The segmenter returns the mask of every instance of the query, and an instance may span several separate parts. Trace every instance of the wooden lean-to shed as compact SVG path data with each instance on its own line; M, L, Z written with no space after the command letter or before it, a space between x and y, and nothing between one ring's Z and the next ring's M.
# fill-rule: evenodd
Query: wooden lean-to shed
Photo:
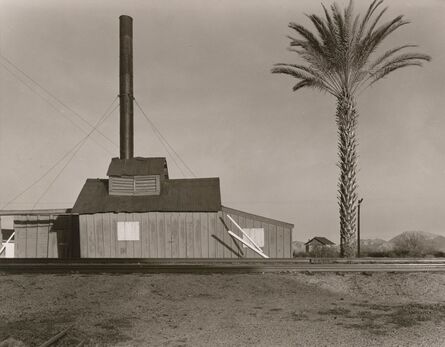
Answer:
M8 246L13 246L12 254L14 258L78 258L80 255L78 227L78 216L71 214L71 210L59 209L50 209L46 210L17 210L1 211L0 214L4 216L10 216L13 220L13 229L8 238ZM6 247L0 255L0 257L5 256Z

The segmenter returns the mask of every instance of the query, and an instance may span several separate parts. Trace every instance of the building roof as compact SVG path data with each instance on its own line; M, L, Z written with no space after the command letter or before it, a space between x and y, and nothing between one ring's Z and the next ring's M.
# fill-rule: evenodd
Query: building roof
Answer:
M239 210L225 206L222 206L222 211L227 214L232 214L232 213L239 216L243 216L245 218L252 219L266 223L271 224L282 227L291 229L295 226L293 224L266 217Z
M313 241L317 241L323 245L334 245L336 244L324 237L318 237L319 236L312 238L312 239L305 243L305 245L312 243Z
M140 157L133 157L135 158L127 159L113 158L110 164L107 172L107 176L132 176L155 175L159 175L168 177L167 164L165 157L146 158Z
M215 212L221 210L221 206L220 185L219 178L201 178L197 179L169 179L161 182L161 195L137 196L117 196L108 194L108 179L88 179L81 191L72 209L72 213L79 214L86 214L110 212L148 212L152 211L163 212Z

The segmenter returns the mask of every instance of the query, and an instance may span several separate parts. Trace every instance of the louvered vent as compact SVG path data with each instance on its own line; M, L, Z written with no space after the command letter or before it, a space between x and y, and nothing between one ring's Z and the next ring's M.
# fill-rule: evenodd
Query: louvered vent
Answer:
M135 176L134 179L134 195L159 195L160 191L160 176L158 175L152 175L148 176Z
M124 195L128 196L139 195L160 195L160 175L149 175L147 176L121 177L111 176L109 182L109 195Z

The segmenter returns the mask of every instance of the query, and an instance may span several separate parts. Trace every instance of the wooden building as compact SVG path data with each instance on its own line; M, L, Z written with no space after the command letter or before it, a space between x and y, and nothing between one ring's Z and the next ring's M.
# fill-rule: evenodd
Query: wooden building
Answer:
M243 235L226 216L229 215L258 242L264 253L274 258L291 258L292 225L282 222L221 206L219 178L177 179L169 179L166 158L139 158L123 159L113 158L108 171L109 179L88 179L83 188L72 210L72 214L78 214L79 222L80 257L107 258L112 257L135 258L223 258L258 257L258 255L228 234L227 230L231 230L243 239ZM150 188L146 185L138 185L137 182L154 182Z
M10 230L7 234L8 241L7 246L13 246L13 258L79 258L80 254L78 224L78 216L71 214L71 210L61 209L49 209L47 210L17 210L1 211L0 215L5 216L11 216L13 219L13 230ZM0 257L6 257L6 246L0 254ZM6 237L4 237L4 245L5 245Z
M291 258L292 227L294 225L221 206L220 178L169 179L166 158L142 158L133 156L133 102L132 19L127 16L120 16L120 157L112 159L107 173L108 179L87 179L72 209L59 214L34 211L19 213L14 222L16 257L106 258L228 258L268 256L272 258ZM248 247L254 244L257 252Z
M324 237L316 236L305 243L306 252L308 253L318 248L328 248L332 246L335 246L335 243Z

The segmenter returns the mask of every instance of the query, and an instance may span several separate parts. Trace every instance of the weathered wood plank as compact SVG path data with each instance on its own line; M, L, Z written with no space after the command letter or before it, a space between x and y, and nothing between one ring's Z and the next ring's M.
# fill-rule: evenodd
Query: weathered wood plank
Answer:
M165 258L166 254L166 245L165 224L165 214L163 213L158 212L157 215L157 222L158 242L157 246L158 248L158 257L161 258Z
M46 229L46 233L53 232L57 233L57 246L58 258L66 258L68 254L69 231L70 223L69 225L70 218L67 216L52 216L49 220L51 222L40 224L39 222L39 227L42 226ZM38 243L40 242L39 239L40 236L38 231ZM42 217L40 215L39 219Z
M48 235L49 231L51 228L52 224L48 225L49 224L40 224L40 222L37 226L37 252L36 257L41 258L47 258L48 256ZM44 218L48 219L44 215L43 218Z
M172 217L172 213L164 213L165 227L165 257L167 258L171 258L172 256L172 223L171 221Z
M148 213L141 213L141 250L142 258L149 258L150 256L150 233L149 228Z
M110 222L111 228L111 232L110 236L111 236L110 252L110 256L114 258L114 257L118 258L118 254L117 233L117 213L109 213Z
M48 256L51 258L58 258L59 253L58 252L58 234L57 230L51 229L49 228L49 224L44 222L43 223L47 225L48 235ZM54 216L50 215L47 219L47 221L52 220Z
M80 254L81 258L88 258L89 256L88 238L87 221L87 216L85 215L79 215L79 234L80 250Z
M58 258L58 253L57 236L57 232L55 231L50 231L48 235L48 258Z
M96 242L94 226L94 215L86 215L86 221L88 237L88 257L91 258L95 258L96 256Z
M133 220L138 222L139 224L139 240L133 242L134 250L133 256L136 258L142 258L143 237L142 223L142 219L141 217L142 213L133 213L132 216Z
M187 213L186 216L186 243L187 247L186 256L188 258L193 258L194 256L194 233L193 214L191 213Z
M215 225L216 234L215 232L216 257L219 258L224 258L224 249L225 247L223 243L224 241L225 235L227 232L225 227L223 223L222 224L223 216L222 212L218 212L216 216Z
M291 232L289 228L283 228L283 257L286 258L290 258L292 257L291 250Z
M246 217L242 215L235 214L235 215L231 217L234 219L241 228L246 228ZM234 240L234 242L242 251L242 257L251 257L248 251L250 250L247 247L243 249L243 245L240 241ZM232 230L232 231L236 233L240 238L244 239L244 237L240 230L233 223Z
M150 257L153 258L157 258L158 256L158 248L157 227L157 220L156 213L154 212L149 212L148 214L149 224L150 244Z
M277 256L277 226L275 225L269 224L268 226L269 232L269 236L270 236L269 240L270 244L269 253L270 251L269 257L274 258L278 257Z
M200 250L200 254L201 258L208 258L209 256L209 249L208 228L208 217L209 213L199 213L200 227L200 239L201 243Z
M278 226L277 229L277 257L279 258L283 258L284 256L284 231L282 226Z
M125 241L126 249L126 258L133 258L134 256L134 245L135 241L131 241L127 240ZM124 216L126 222L129 221L133 221L131 213L124 213L125 218Z
M223 258L232 258L233 254L233 253L230 248L233 242L231 236L228 234L227 229L233 231L232 229L232 225L231 221L227 218L226 214L223 214L222 217L224 234L223 232Z
M99 213L92 216L94 216L94 227L96 239L96 257L101 258L105 257L105 249L104 251L105 245L104 240L103 219L103 213Z
M26 220L26 216L15 216L14 219L14 223L15 239L14 243L15 245L14 254L15 258L25 258L26 256L26 227L19 223L24 221Z
M79 216L71 216L72 228L72 235L71 242L72 240L71 247L71 256L74 258L79 258L80 256L80 248L79 231L80 233L79 226Z
M226 243L228 247L228 258L238 258L237 253L237 249L238 249L236 241L234 240L232 236L230 236L226 231L227 235L227 239ZM225 216L224 220L229 228L229 230L233 232L237 235L235 226L230 219ZM236 215L231 216L234 221L238 223L238 216Z
M34 215L27 216L27 222L30 222L27 224L26 235L26 257L29 258L35 258L37 253L37 230L38 216Z
M247 254L246 257L251 258L261 258L261 256L256 253L250 249L249 250L246 246L245 250L247 250ZM246 216L245 227L250 229L254 228L254 220L251 218L247 218Z
M266 255L270 256L269 253L269 235L268 224L264 222L260 221L255 221L255 226L257 222L259 225L258 227L263 229L264 231L264 244L263 251Z
M264 229L263 230L265 231L263 232L264 238L264 246L262 247L261 248L265 254L267 255L267 253L265 253L266 237L266 232L263 227L262 224L262 222L257 220L253 220L252 228ZM257 254L255 254L256 257L261 257Z
M176 212L171 214L170 224L171 236L171 256L172 258L176 258L180 257L179 246L179 213L176 213Z
M201 223L200 214L198 213L193 213L193 228L194 239L193 237L194 243L194 252L193 254L194 258L200 258L202 257L201 250Z
M110 213L102 213L101 216L102 225L103 247L103 257L108 258L111 256L111 249L112 245L111 236L111 228Z
M224 257L227 258L237 258L242 257L244 253L241 246L229 235L226 228L225 233L224 244L225 242ZM236 227L229 219L224 213L224 221L226 226L234 233L239 236L240 232ZM235 215L230 215L239 225L239 216Z
M216 238L215 240L214 236L216 233L216 214L214 213L209 213L208 216L208 246L209 244L208 253L208 257L211 258L215 258L217 257L216 252Z
M179 213L178 218L179 229L178 233L179 233L178 241L179 257L182 258L186 258L187 256L187 235L186 218L187 214L185 213Z
M120 258L127 258L128 256L128 244L127 246L128 241L125 241L117 239L117 257ZM117 223L126 221L126 217L125 213L118 213L117 216Z

